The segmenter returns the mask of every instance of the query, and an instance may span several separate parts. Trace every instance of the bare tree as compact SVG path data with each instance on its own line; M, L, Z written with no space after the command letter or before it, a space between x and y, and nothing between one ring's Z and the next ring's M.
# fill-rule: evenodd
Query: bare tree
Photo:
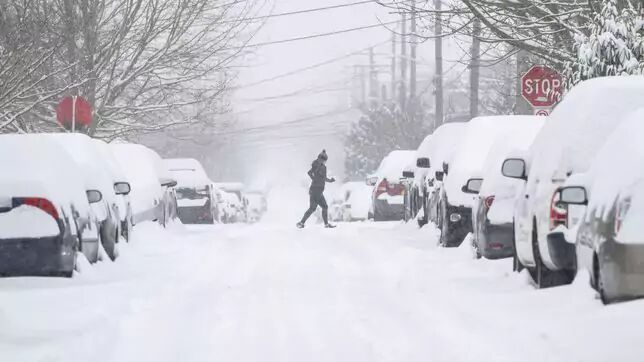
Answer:
M146 132L203 122L212 122L216 115L226 109L225 94L232 76L231 63L243 50L245 44L253 35L252 23L247 20L255 10L255 1L235 2L221 0L8 0L26 9L33 9L47 5L49 21L40 25L38 34L33 34L32 42L38 42L45 37L50 44L49 48L41 52L47 65L41 72L54 72L58 75L45 85L48 92L59 91L55 94L81 95L94 106L94 120L88 132L93 135L105 138L122 137L132 133Z

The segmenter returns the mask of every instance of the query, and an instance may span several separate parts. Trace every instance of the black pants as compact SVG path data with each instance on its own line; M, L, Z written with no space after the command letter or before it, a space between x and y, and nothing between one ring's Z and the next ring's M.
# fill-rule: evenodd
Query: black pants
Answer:
M310 204L309 208L305 213L301 221L304 224L307 220L316 210L319 205L322 209L322 215L325 225L328 224L328 207L327 203L323 194L323 190L312 189L309 191L310 199Z

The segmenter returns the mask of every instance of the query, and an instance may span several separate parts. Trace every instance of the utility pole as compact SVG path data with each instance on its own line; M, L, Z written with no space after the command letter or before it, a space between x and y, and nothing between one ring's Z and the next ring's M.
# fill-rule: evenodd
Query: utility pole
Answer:
M436 17L434 29L435 37L434 43L435 47L435 76L434 80L435 92L435 123L434 128L440 126L444 121L444 105L443 82L443 68L442 45L442 17L441 13L442 5L442 0L434 0L434 5L436 13Z
M411 19L411 31L410 58L410 80L409 101L412 114L414 114L417 101L416 97L417 95L417 41L416 34L417 30L416 15L416 0L411 0L411 8L412 12Z
M479 102L479 92L480 70L480 46L481 24L480 19L475 18L472 25L472 46L470 68L470 117L473 118L478 116Z
M406 95L407 63L408 59L407 59L406 36L407 29L406 22L406 15L404 12L402 15L401 46L401 60L400 58L401 66L401 82L399 92L399 101L401 110L404 112L406 107Z
M365 69L363 66L359 66L360 70L360 85L361 93L360 97L361 101L360 107L363 108L363 109L367 107L366 96L366 78Z
M396 34L392 32L392 49L391 54L392 52L391 67L391 77L390 96L392 101L394 101L396 97L396 90L397 86L396 75L396 63L397 59L396 54L397 50L396 43Z
M373 46L369 50L369 103L371 108L375 108L377 106L378 98L378 87L377 72L375 67L374 52Z

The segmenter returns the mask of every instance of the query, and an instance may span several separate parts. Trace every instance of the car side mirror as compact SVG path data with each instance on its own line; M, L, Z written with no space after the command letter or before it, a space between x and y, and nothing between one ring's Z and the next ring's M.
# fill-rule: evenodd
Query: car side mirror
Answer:
M567 187L563 187L559 189L560 197L560 202L571 205L587 205L588 201L586 188L579 186L569 186Z
M444 178L444 172L442 171L437 171L436 170L435 175L436 180L442 182Z
M367 177L365 181L366 185L371 186L375 186L377 182L378 177L376 176L369 176L371 177Z
M502 172L503 176L516 179L527 180L526 169L526 162L522 159L515 158L511 158L505 160L502 165Z
M461 188L462 192L472 194L478 194L481 188L483 181L483 179L479 178L473 178L468 180L466 184Z
M131 191L131 187L129 183L127 182L118 182L114 184L114 190L116 195L128 195Z
M446 175L448 175L449 171L449 164L445 162L444 161L442 166L443 170L443 173Z
M414 172L412 171L403 171L402 175L404 179L405 178L414 178L415 176Z
M425 157L421 158L418 158L416 162L416 166L419 168L430 168L430 162L429 158Z
M102 201L103 197L101 192L97 190L87 190L86 193L88 200L89 203L92 204Z
M161 186L166 187L173 187L177 186L177 181L172 179L162 179L161 182Z

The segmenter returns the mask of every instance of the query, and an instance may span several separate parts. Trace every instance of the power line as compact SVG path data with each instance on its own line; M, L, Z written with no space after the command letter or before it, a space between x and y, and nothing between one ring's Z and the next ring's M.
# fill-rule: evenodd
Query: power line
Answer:
M375 28L382 27L388 25L399 23L401 21L391 21L388 22L364 26L340 30L332 32L323 33L293 38L279 40L246 45L242 46L238 46L220 49L221 51L236 50L273 45L293 42L312 39L323 37L331 36Z
M302 10L267 15L247 18L236 20L225 21L220 23L225 23L241 21L247 21L251 22L287 16L303 14L315 12L324 11L335 9L355 6L362 5L370 3L376 3L372 0L364 0L351 3L314 8Z
M352 108L345 108L341 109L310 116L290 121L271 124L262 126L252 127L231 131L227 132L215 133L212 135L217 136L234 135L250 131L265 130L277 129L285 126L290 125L306 122L312 120L346 113L353 110Z
M337 57L318 63L291 71L258 81L250 83L236 87L233 87L233 90L241 89L251 87L286 77L300 73L306 71L314 69L346 59L358 54L362 53L368 50L373 47L381 45L388 42L390 40L386 40L362 49Z

